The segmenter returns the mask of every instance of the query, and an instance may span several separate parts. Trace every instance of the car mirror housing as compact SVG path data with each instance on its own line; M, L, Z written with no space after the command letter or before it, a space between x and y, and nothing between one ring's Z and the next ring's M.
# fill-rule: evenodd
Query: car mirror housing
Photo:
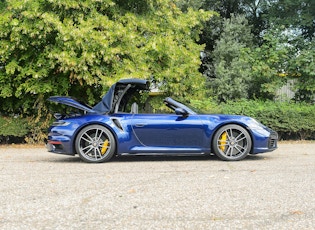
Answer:
M177 115L184 116L184 117L188 116L189 113L184 109L182 108L176 108L175 111L176 116Z

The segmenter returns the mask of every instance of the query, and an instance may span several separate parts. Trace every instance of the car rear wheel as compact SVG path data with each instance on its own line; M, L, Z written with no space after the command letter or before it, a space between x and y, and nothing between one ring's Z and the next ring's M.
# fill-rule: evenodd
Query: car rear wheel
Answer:
M91 125L82 129L77 136L75 143L76 152L77 152L82 160L86 162L93 163L99 163L109 161L112 157L114 155L116 146L114 137L110 131L106 128L102 126L98 125Z
M232 125L227 125L220 128L215 134L212 142L213 150L216 155L223 160L232 161L236 161L244 159L249 153L251 149L252 145L252 141L250 136L247 130L240 126L231 124Z

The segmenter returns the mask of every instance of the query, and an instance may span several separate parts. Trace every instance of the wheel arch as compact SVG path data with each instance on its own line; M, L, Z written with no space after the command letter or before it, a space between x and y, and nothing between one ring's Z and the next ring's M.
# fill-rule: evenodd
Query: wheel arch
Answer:
M232 122L226 122L222 123L215 127L212 133L210 143L211 153L213 150L213 142L215 135L221 127L228 125L238 125L245 129L246 130L247 130L249 135L251 139L252 144L250 152L252 152L254 147L254 141L253 134L249 128L248 126L241 122L236 122L230 121Z
M117 136L115 132L111 126L105 123L101 122L88 122L90 123L86 123L76 130L75 135L74 133L74 138L72 140L72 145L73 151L75 154L79 154L76 151L75 144L77 137L81 130L85 128L86 127L93 125L98 125L102 126L106 128L110 131L113 136L115 140L115 154L117 154L118 137Z

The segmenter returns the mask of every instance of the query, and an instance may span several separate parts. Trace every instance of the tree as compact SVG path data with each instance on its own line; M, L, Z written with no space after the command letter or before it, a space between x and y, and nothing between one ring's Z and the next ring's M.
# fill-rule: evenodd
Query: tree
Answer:
M233 77L229 75L234 71L236 73L232 68L224 68L222 63L218 66L216 49L218 49L218 43L228 35L224 32L225 20L233 17L234 16L245 15L253 37L253 45L245 44L239 49L241 55L239 61L247 62L251 66L251 70L248 74L250 80L247 85L247 96L251 98L270 99L275 99L277 89L287 80L291 78L296 78L296 100L304 100L309 102L314 100L314 79L312 62L314 55L315 17L315 1L311 0L278 0L274 1L264 0L239 0L235 1L227 0L222 1L204 0L202 7L204 9L210 9L219 12L220 16L214 17L215 20L207 21L201 37L201 42L206 44L206 49L203 53L202 59L201 72L210 79L219 79L226 83L230 77L230 82L234 84ZM222 87L221 91L224 92L225 83L220 84L215 84L215 87ZM222 77L217 75L223 73L226 69L225 82ZM239 45L236 38L235 44L230 44L227 50L231 47ZM222 73L217 72L219 66L221 69ZM242 73L239 77L241 82L243 77ZM214 88L216 93L220 88ZM226 98L234 98L229 95ZM228 95L230 90L226 90Z
M250 85L248 91L249 98L254 99L266 100L267 99L272 100L275 98L277 90L285 83L286 79L284 76L293 74L289 70L289 63L294 54L294 47L290 46L287 42L288 38L286 34L282 34L277 29L266 32L263 37L263 42L261 46L255 46L250 49L246 52L244 57L247 63L251 66L250 77L251 78Z
M224 19L223 31L220 38L217 42L213 52L215 78L210 80L210 86L213 90L214 95L216 95L219 102L225 102L229 100L239 99L248 97L248 90L250 78L250 66L243 57L242 53L247 47L251 45L252 37L248 23L244 16L233 16L229 19Z
M294 60L293 58L290 62L290 72L294 74L294 78L296 79L295 84L295 88L296 92L294 100L299 101L304 101L310 103L314 103L315 99L315 42L314 40L305 45L305 49L301 50Z
M133 0L124 1L118 0L87 0L79 1L69 0L43 1L39 0L27 1L11 0L1 5L0 22L0 97L2 113L16 113L31 114L45 106L45 99L51 95L71 95L86 101L91 104L96 103L107 87L119 79L132 77L143 78L152 78L164 83L161 87L168 93L181 97L203 90L203 78L198 70L200 64L199 53L203 46L197 44L202 23L210 18L213 13L189 9L184 13L169 0L144 1L140 4Z
M281 29L281 33L278 36L282 33L288 34L287 44L292 47L294 51L289 55L288 60L287 78L291 78L295 79L294 87L296 91L295 98L296 101L314 102L315 98L315 70L314 68L315 46L314 40L315 36L315 1L311 0L279 0L274 2L270 9L270 20L274 26Z
M207 10L213 10L219 13L212 18L212 19L206 22L203 30L201 35L200 42L206 45L202 61L202 65L200 71L206 76L210 78L215 77L214 69L213 65L214 61L211 55L217 42L222 36L224 19L230 19L233 15L236 16L240 15L245 16L251 29L251 33L254 35L253 40L255 44L261 44L261 32L267 28L267 24L268 18L264 16L268 11L268 5L266 1L246 0L226 0L222 1L210 0L204 0L201 8Z
M269 14L270 19L274 24L286 26L284 27L294 29L299 29L302 33L303 37L310 40L314 39L315 33L315 24L314 20L315 16L315 0L278 0L274 1L270 8L270 16Z

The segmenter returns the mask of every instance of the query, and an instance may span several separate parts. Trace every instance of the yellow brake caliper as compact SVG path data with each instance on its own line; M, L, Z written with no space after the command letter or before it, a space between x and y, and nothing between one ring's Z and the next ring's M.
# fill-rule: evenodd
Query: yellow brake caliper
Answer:
M101 153L103 156L106 152L109 146L109 142L108 139L106 139L103 144L101 151Z
M223 132L219 141L219 148L223 151L224 151L226 146L225 146L227 142L226 143L227 138L227 134L225 131L224 134Z

